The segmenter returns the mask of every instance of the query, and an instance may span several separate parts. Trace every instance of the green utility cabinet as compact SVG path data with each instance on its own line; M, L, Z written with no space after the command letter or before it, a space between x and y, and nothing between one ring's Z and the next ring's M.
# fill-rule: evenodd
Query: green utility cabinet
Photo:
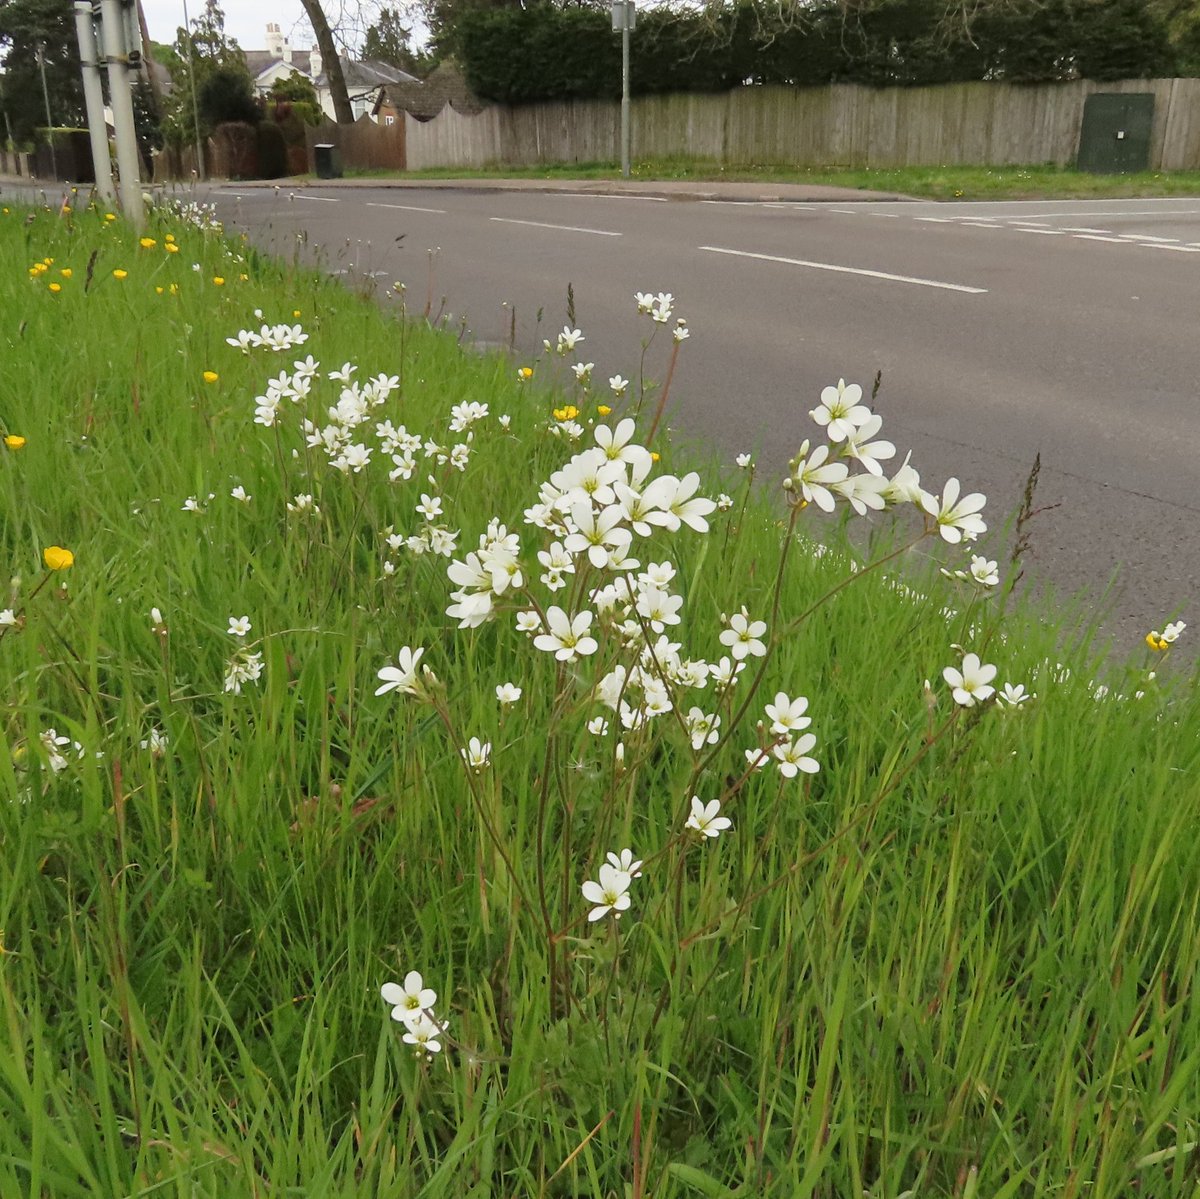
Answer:
M1096 173L1131 173L1149 170L1155 97L1153 93L1094 93L1085 99L1077 163L1078 170Z

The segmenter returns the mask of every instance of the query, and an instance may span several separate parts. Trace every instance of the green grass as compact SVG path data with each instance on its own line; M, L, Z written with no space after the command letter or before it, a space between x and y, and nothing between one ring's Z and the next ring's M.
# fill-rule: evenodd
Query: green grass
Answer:
M935 569L962 561L912 514L882 518L861 563L913 541L888 567L850 575L850 549L816 550L806 509L790 534L777 504L731 466L704 462L705 492L732 494L709 534L657 532L636 556L675 564L686 618L671 634L690 656L717 659L721 611L771 618L770 653L719 703L713 686L678 698L722 713L722 742L698 759L669 715L626 734L626 770L615 769L615 737L588 734L590 683L623 653L607 629L595 658L559 666L514 629L515 599L496 622L460 632L447 617L446 560L388 550L384 532L415 533L420 493L440 494L462 558L495 515L520 534L530 595L550 604L534 554L545 538L521 516L572 448L551 430L550 408L572 398L590 425L596 400L561 390L552 357L523 385L506 358L464 355L453 336L166 217L155 218L150 249L95 212L0 215L0 431L27 441L0 454L0 545L17 625L0 637L0 1195L205 1197L722 1196L1194 1196L1200 1045L1193 988L1200 970L1199 705L1193 681L1098 660L1086 632L1002 598L973 598ZM449 407L466 399L488 404L465 472L423 458L412 481L387 482L388 458L344 476L303 444L302 411L320 422L340 390L325 378L272 429L252 421L267 381L310 351L327 372L347 361L400 382L366 429L384 417L448 446ZM778 691L808 696L821 771L803 781L744 771L764 704ZM412 968L422 972L450 1029L443 1054L415 1059L378 994ZM1038 697L1019 710L955 707L940 674L976 649ZM579 888L609 851L628 845L647 861L624 919L588 925ZM440 682L429 701L373 691L401 645L422 646ZM247 614L265 672L237 696L223 691L231 617ZM310 339L294 352L242 354L224 339L261 321L301 321ZM690 794L723 798L734 829L702 845L681 829ZM491 767L469 775L457 750L472 735L493 743ZM83 747L55 772L40 737L49 727ZM47 575L40 554L53 543L75 552L70 570ZM493 687L508 680L524 688L520 704L501 711ZM694 463L664 441L660 467L682 475ZM320 515L287 513L298 491L316 495ZM635 375L642 326L631 312L628 375ZM154 728L170 737L161 759L139 746ZM799 442L818 431L800 419L777 435ZM573 611L592 577L555 594ZM653 343L647 361L661 370L670 351ZM1104 670L1114 689L1098 699L1092 680Z
M1098 175L1050 165L1000 166L929 166L888 169L802 168L780 164L723 164L700 160L653 160L632 163L631 178L646 182L665 181L782 183L824 185L934 199L1052 199L1056 198L1190 196L1200 195L1200 171L1164 171L1117 175ZM589 163L525 167L497 166L476 170L433 169L408 172L402 177L439 179L502 177L538 179L585 179L620 180L619 164ZM348 172L365 177L382 177L384 173Z

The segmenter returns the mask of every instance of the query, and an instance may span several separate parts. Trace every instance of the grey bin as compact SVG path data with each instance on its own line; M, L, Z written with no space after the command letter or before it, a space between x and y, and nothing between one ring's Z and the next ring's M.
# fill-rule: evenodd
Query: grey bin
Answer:
M342 177L342 170L337 145L322 143L313 146L315 171L318 178L323 179L337 179Z

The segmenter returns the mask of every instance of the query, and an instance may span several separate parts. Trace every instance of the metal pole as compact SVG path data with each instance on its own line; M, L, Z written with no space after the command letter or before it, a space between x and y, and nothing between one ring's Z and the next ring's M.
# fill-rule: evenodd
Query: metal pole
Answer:
M102 29L108 70L110 98L113 115L120 185L121 204L126 218L139 232L144 224L144 209L140 177L140 169L125 40L125 27L120 0L102 0Z
M630 174L630 42L633 11L633 0L624 0L624 18L622 24L622 90L621 113L621 169L623 178L629 178Z
M106 127L104 117L102 88L95 31L90 0L75 0L76 29L81 61L86 110L97 191L106 204L111 205L116 201Z
M205 165L204 154L200 131L200 124L198 110L197 89L193 56L193 42L188 15L187 0L183 0L184 29L186 42L188 71L192 90L192 106L197 155L198 177L201 182L205 180Z
M49 144L53 174L56 181L58 177L58 172L53 130L53 121L51 110L45 70L44 50L43 45L39 43L36 50L36 56L40 71L47 125L47 139Z

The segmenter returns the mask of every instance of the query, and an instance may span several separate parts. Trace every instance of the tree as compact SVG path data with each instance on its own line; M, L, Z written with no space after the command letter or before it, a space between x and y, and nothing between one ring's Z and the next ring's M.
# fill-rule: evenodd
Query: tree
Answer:
M367 29L363 44L363 57L368 60L382 62L413 74L423 74L434 64L431 56L424 52L414 51L411 45L412 31L401 22L398 10L388 7L382 7L377 18Z
M338 123L353 124L355 120L340 59L329 22L325 15L320 0L300 0L311 25L321 56L335 114L335 118Z
M294 70L288 77L278 79L272 84L269 94L271 100L275 102L297 102L317 108L319 104L317 92L309 78Z
M239 70L247 79L244 56L235 39L225 33L223 12L216 0L208 0L199 15L191 21L191 28L179 27L169 54L158 60L172 63L173 87L163 120L163 131L168 141L177 146L192 142L196 135L196 122L199 115L201 137L206 137L212 128L204 122L199 100L205 81L217 71L228 68Z
M256 124L262 118L253 90L252 82L244 66L224 64L209 73L199 87L198 97L199 113L202 121L209 129L228 122L242 122Z
M81 71L75 29L72 0L0 0L0 48L4 53L3 104L15 141L28 143L33 140L36 130L48 123L37 52L41 48L52 123L57 126L81 126L84 120Z

